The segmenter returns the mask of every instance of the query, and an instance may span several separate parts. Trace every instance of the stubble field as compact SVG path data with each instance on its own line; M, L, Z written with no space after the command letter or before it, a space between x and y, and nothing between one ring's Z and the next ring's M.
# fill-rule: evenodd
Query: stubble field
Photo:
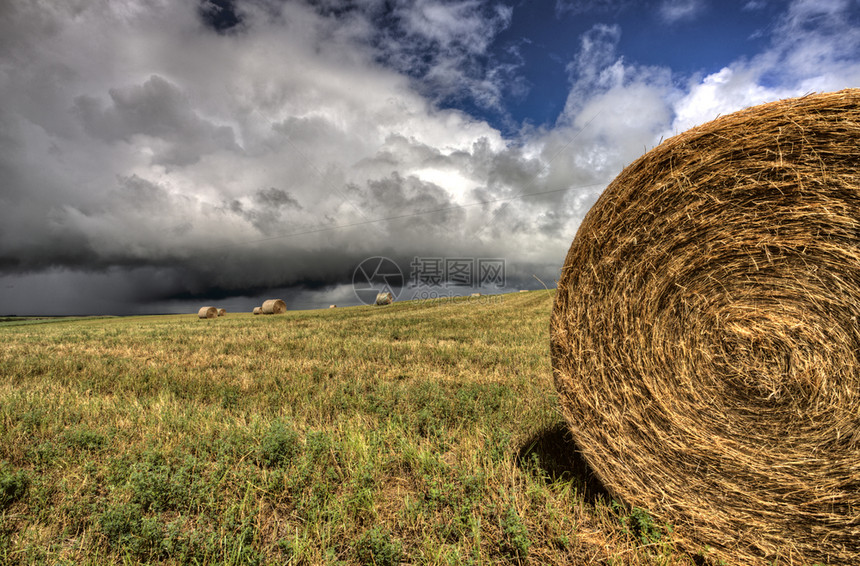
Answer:
M70 320L36 324L2 323L0 331L0 564L341 564L358 565L431 564L706 564L707 549L677 550L672 543L671 526L658 524L644 511L618 506L589 474L566 435L552 381L548 328L553 292L539 291L508 295L314 311L291 311L279 317L232 313L215 320L198 320L196 315Z

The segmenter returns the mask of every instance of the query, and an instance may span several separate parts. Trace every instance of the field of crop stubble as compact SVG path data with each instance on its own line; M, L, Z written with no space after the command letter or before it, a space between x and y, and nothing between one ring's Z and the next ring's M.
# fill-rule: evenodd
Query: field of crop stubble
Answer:
M0 325L0 564L56 564L151 563L174 564L642 564L687 565L707 563L707 549L692 549L694 556L673 548L670 525L656 524L646 512L614 504L577 458L559 412L550 364L548 324L554 293L539 291L508 295L314 311L292 311L272 318L233 313L215 320L198 320L196 314Z

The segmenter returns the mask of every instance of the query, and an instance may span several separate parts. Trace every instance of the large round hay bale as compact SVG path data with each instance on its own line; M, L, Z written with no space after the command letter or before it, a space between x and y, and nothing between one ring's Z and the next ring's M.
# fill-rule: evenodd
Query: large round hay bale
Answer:
M375 306L389 305L393 303L394 299L392 292L382 292L378 293L375 302Z
M220 317L225 315L226 314L226 310L223 308L219 308L218 311L218 316Z
M288 310L284 301L280 299L272 299L264 301L261 308L263 314L282 314Z
M720 118L668 140L626 168L607 188L580 226L563 266L551 320L551 345L555 384L573 437L596 474L615 496L674 525L675 536L691 553L712 547L712 555L733 564L765 564L779 556L794 564L860 564L860 172L860 89L769 103Z
M206 306L200 308L198 312L198 318L203 319L218 318L218 309L214 307L210 306Z
M254 307L252 312L254 315L258 315L262 314L262 307L258 306L259 307Z

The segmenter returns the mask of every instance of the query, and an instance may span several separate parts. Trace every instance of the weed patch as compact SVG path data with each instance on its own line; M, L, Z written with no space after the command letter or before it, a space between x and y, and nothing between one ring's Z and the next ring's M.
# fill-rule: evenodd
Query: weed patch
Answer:
M380 527L374 527L361 535L355 544L355 558L361 566L397 566L401 562L403 554L401 543L393 539L387 531Z
M0 461L0 511L7 509L14 503L24 498L27 492L31 482L28 474L22 470L13 471L11 467Z
M297 431L288 423L276 420L262 436L258 453L258 459L261 464L268 467L283 466L289 466L301 449L301 440Z
M503 511L500 518L500 525L503 537L500 543L500 549L503 555L515 559L525 559L528 555L531 544L529 537L529 533L520 516L513 505L507 505Z

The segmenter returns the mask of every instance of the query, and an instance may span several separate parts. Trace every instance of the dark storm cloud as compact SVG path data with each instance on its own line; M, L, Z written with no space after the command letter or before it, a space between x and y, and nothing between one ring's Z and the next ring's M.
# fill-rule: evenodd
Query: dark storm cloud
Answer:
M440 211L431 215L419 214L403 221L408 223L410 231L421 233L423 238L448 234L461 231L465 216L463 209L454 208L454 202L446 191L435 184L422 181L416 177L412 176L405 178L395 172L385 179L368 180L365 191L360 191L356 185L350 186L350 193L359 193L358 200L364 210L374 217L385 218L432 211Z
M283 213L288 210L303 210L301 204L287 191L272 187L258 191L251 196L251 204L246 207L240 200L233 200L229 205L229 211L246 219L251 223L264 235L270 235L283 232L285 228Z
M278 209L282 207L287 207L299 209L302 208L298 201L286 191L273 187L262 189L256 192L253 198L254 200L264 206Z
M169 196L165 188L134 175L124 177L118 177L118 188L112 193L109 205L118 209L128 207L144 207L151 214L157 214L163 212L170 207ZM113 210L106 210L109 215Z
M134 136L146 136L166 142L166 146L153 157L153 163L169 165L188 165L196 162L204 155L220 150L238 150L232 128L225 126L218 126L200 117L193 109L189 101L179 88L154 74L144 84L121 88L113 88L108 91L112 103L106 108L94 97L80 96L75 101L75 108L88 134L109 143L120 141L130 142Z

